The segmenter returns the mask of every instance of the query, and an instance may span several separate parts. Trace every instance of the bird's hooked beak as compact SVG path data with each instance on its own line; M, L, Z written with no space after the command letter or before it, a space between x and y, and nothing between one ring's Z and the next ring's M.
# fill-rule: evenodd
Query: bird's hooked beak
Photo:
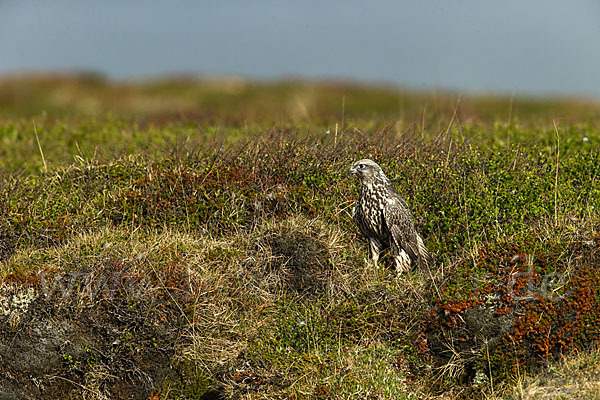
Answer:
M350 168L349 171L350 173L355 174L358 172L356 168L354 166Z

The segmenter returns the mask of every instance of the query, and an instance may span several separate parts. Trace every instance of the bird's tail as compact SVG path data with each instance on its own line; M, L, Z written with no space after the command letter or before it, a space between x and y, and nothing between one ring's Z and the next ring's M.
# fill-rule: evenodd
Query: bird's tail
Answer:
M421 266L425 266L429 267L433 266L433 258L425 246L423 241L421 237L417 233L417 240L419 255Z

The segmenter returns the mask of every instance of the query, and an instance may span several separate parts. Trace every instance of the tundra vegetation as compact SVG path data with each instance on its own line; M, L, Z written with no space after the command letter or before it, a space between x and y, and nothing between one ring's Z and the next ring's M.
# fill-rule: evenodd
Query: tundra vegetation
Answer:
M69 76L20 76L0 80L0 395L15 398L263 399L590 398L600 397L600 342L600 105L586 100L483 96L473 97L434 91L423 93L337 82L252 83L237 79L200 80L184 77L136 83L111 82L93 74ZM412 209L419 231L436 260L435 265L396 277L391 260L385 255L378 270L367 262L367 250L349 216L360 187L347 170L359 158L376 159Z

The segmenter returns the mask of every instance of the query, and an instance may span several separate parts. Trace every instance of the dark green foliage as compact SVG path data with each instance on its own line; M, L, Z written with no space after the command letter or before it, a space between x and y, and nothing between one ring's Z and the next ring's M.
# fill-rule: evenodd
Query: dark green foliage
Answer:
M568 218L583 220L600 205L600 190L597 181L600 164L598 150L563 150L556 165L555 151L548 153L539 147L485 147L456 142L450 135L428 143L406 138L400 141L384 134L368 136L344 135L344 152L329 137L298 140L283 133L270 133L264 138L251 138L255 144L240 142L220 151L207 151L174 158L120 158L107 164L88 161L61 171L38 175L5 177L0 187L0 233L5 239L2 252L7 255L14 248L32 245L45 246L64 241L73 231L112 224L146 228L173 227L219 233L251 226L259 219L269 216L282 217L299 212L309 216L322 216L352 230L347 213L339 211L350 207L356 185L346 171L353 158L370 155L377 159L410 205L428 245L447 259L479 241L494 241L504 237L528 240L538 229L537 224Z

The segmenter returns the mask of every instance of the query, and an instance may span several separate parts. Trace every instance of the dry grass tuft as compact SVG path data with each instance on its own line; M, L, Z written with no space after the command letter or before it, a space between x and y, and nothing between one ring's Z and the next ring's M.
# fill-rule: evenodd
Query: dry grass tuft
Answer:
M586 352L576 353L565 357L560 361L552 364L545 370L534 376L522 377L515 383L514 388L506 393L504 398L519 400L570 399L600 399L600 352L596 350L591 350Z

